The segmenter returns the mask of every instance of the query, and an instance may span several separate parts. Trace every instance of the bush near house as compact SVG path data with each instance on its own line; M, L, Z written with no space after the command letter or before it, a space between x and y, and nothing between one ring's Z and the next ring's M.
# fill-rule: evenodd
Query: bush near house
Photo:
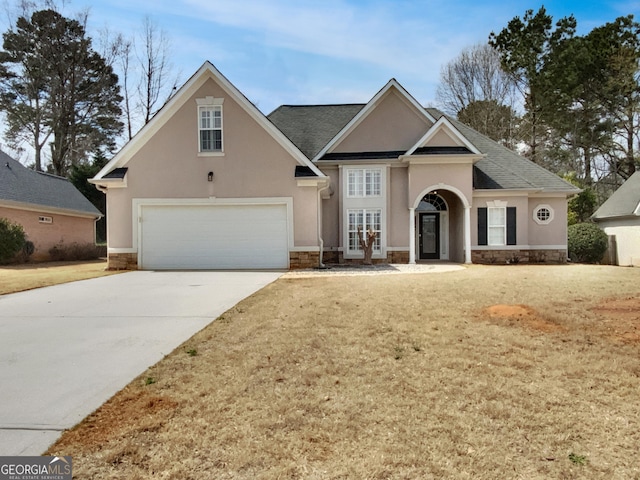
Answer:
M570 260L574 262L585 263L597 263L601 261L608 246L608 238L605 232L600 229L595 223L580 223L568 226L568 252Z
M26 240L26 236L22 226L5 218L0 218L0 264L8 263L14 260L17 254L22 250L25 245Z
M106 256L106 247L89 243L83 244L73 243L68 245L60 244L54 246L48 251L52 261L79 261L94 260Z

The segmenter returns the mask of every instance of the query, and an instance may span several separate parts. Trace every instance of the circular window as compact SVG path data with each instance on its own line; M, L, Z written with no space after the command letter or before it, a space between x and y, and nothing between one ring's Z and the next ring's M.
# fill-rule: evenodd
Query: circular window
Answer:
M548 205L538 205L533 212L533 218L535 222L542 225L549 224L553 220L554 216L554 212L552 208Z

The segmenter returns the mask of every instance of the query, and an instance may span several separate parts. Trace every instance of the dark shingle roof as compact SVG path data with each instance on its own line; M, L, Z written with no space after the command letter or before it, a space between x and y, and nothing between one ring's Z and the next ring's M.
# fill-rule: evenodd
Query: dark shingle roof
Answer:
M306 177L317 177L316 173L310 168L311 167L298 165L295 168L295 172L294 176L297 178Z
M365 105L361 104L340 104L338 105L321 105L299 106L284 105L279 107L266 117L303 152L307 158L312 159L320 152Z
M623 217L637 215L640 205L640 171L637 171L622 184L600 207L594 214L592 218L596 220L614 217Z
M71 182L64 178L28 169L5 153L0 150L0 203L4 201L28 204L36 206L53 208L94 215L97 217L102 215L89 200L80 193Z
M455 127L486 157L478 161L474 167L474 189L539 189L549 192L580 192L577 188L553 173L538 165L460 122L448 117Z
M486 156L475 164L473 184L475 189L512 189L541 190L549 192L558 192L577 193L579 189L547 170L512 151L453 118L446 117L471 144ZM268 119L288 137L309 159L313 159L365 105L361 104L338 105L282 106L268 115ZM354 154L335 152L324 156L321 160L337 160L396 158L406 152L359 152ZM469 153L469 149L456 147L450 149L437 147L427 147L417 150L415 154L452 154ZM434 108L427 108L428 113L437 120L445 114Z

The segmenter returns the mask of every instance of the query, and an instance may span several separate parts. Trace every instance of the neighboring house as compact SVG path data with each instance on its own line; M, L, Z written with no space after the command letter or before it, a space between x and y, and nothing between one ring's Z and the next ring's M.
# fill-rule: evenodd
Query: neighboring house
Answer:
M618 188L611 196L594 214L591 218L610 236L615 237L615 252L609 252L610 258L613 264L628 266L640 266L640 171L637 171Z
M49 251L53 246L62 245L95 243L95 223L102 215L67 179L29 169L0 150L0 216L22 225L29 241L33 242L35 250L31 258L38 260L45 260L49 258Z
M377 232L373 258L377 262L411 263L424 260L448 260L458 262L567 261L567 197L578 192L574 186L440 112L422 107L396 80L389 81L367 104L345 105L281 106L266 117L211 64L206 62L161 110L92 180L107 196L109 266L115 268L170 269L195 268L292 268L314 266L324 262L357 262L363 255L357 240L358 227Z

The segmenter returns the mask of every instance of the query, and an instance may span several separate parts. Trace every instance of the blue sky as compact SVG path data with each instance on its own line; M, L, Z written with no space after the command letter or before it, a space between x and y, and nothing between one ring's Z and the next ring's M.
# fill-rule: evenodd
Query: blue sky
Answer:
M453 0L443 1L421 0L174 0L72 0L62 12L70 16L76 11L89 8L89 30L92 35L106 26L112 31L131 35L140 30L142 19L147 14L167 33L172 42L172 61L183 83L206 59L210 61L253 102L266 114L282 104L347 103L366 102L391 78L396 78L420 103L433 105L441 67L456 57L464 47L486 42L491 31L500 31L515 15L522 16L527 9L538 10L542 4L513 0ZM640 0L603 1L599 0L554 0L543 3L555 20L574 13L581 35L622 15L633 14L640 20Z

